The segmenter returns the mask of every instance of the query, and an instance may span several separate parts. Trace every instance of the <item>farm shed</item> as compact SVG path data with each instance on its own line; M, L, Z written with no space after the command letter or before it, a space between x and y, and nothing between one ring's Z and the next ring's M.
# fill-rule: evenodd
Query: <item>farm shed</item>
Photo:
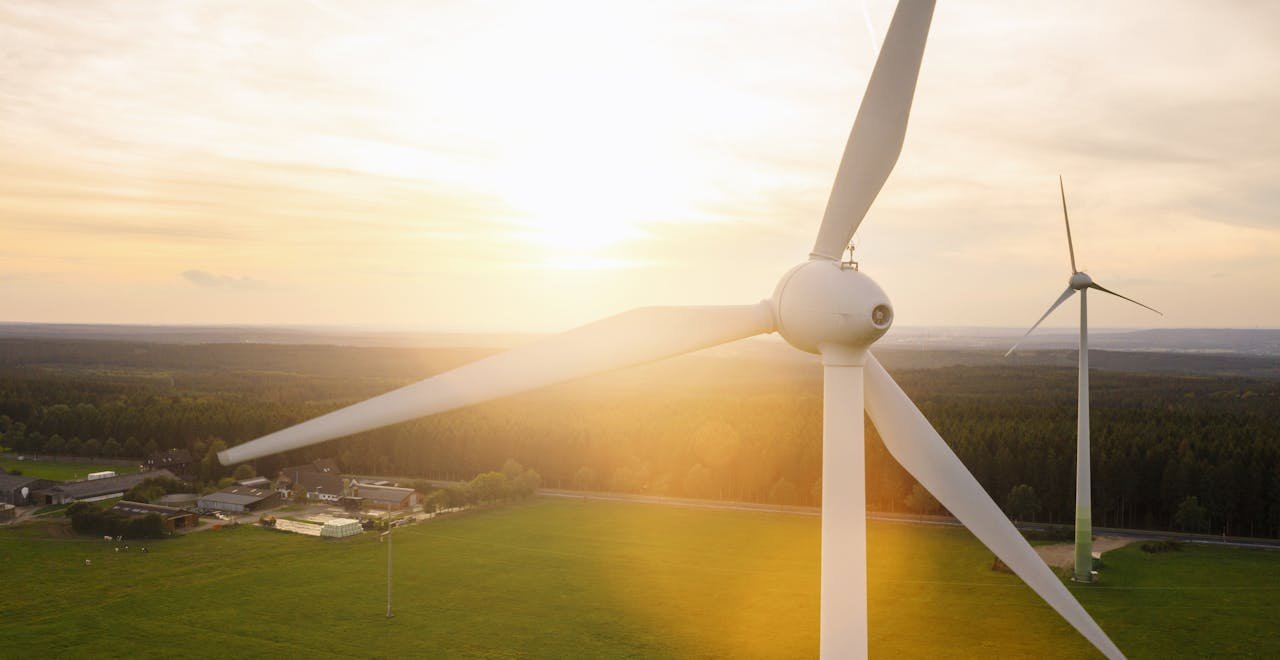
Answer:
M199 516L193 512L177 508L145 503L122 501L112 506L111 510L131 517L138 517L153 513L160 515L164 523L165 528L170 531L195 527L199 525Z
M0 470L0 504L9 504L20 506L27 504L31 493L42 487L54 486L56 482L40 479L35 477L19 475L12 475ZM27 493L24 497L23 489L27 488Z
M350 487L351 495L363 498L365 506L371 509L379 509L384 510L389 507L396 510L410 508L421 503L419 494L411 488L405 488L390 486L384 486L353 482Z
M123 496L125 492L149 478L161 477L176 478L170 471L164 469L97 479L57 483L51 486L31 489L31 498L33 503L46 505L70 503L77 501L97 501Z
M204 509L231 512L242 512L259 510L277 505L280 500L279 494L275 491L251 488L237 485L216 492L201 496L197 501L197 507Z

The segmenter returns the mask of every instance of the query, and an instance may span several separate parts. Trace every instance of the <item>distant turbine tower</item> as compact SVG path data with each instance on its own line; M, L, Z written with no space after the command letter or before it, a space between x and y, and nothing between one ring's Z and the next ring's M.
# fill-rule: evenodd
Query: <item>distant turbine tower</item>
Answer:
M633 310L453 370L223 451L218 460L228 465L609 370L644 363L776 331L793 347L822 356L824 372L820 625L820 651L824 658L865 658L868 652L863 405L891 454L959 520L1106 657L1119 658L1123 655L1025 540L867 348L891 326L894 312L880 286L840 257L899 158L934 5L933 0L903 0L896 9L851 132L810 259L783 274L771 298L752 305L701 307L652 307Z
M1026 337L1051 313L1077 291L1081 291L1080 306L1078 422L1076 488L1074 580L1084 582L1092 582L1092 549L1090 447L1087 317L1087 289L1091 288L1116 296L1162 315L1159 311L1144 304L1098 285L1084 272L1077 270L1062 179L1060 174L1060 189L1072 271L1068 286L1060 296L1040 318L1004 356L1009 356Z

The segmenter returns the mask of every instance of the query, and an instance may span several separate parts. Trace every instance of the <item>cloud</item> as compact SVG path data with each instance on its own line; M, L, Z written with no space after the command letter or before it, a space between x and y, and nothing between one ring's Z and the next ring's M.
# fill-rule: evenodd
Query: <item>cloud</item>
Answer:
M253 290L262 288L266 285L263 281L248 277L234 277L210 273L206 271L193 269L180 272L181 277L194 285L211 288L225 288L237 290Z

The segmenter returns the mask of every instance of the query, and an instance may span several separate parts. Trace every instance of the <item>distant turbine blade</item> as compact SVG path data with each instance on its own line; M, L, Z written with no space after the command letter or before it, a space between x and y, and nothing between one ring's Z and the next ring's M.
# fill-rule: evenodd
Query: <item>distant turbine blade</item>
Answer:
M1108 658L1124 658L1119 650L1031 547L922 414L873 356L868 355L864 369L866 410L889 452L910 473L970 531L1069 623Z
M1060 190L1064 215L1064 222L1066 227L1071 265L1073 275L1078 272L1075 261L1073 243L1070 228L1066 202L1065 197L1065 190L1062 177L1060 173Z
M1059 306L1074 294L1074 289L1070 285L1029 330L1009 349L1004 356L1008 357L1027 336L1039 325Z
M651 307L635 309L501 354L495 355L220 452L219 462L229 465L413 419L495 399L584 376L670 357L773 331L774 325L770 303L764 302L753 305L708 307Z
M1140 302L1117 293L1101 286L1095 283L1091 283L1089 287L1112 295L1123 299L1138 305L1163 316L1162 312Z
M841 161L811 256L839 261L845 248L893 169L901 152L920 65L935 4L933 0L904 0L898 4L862 101Z

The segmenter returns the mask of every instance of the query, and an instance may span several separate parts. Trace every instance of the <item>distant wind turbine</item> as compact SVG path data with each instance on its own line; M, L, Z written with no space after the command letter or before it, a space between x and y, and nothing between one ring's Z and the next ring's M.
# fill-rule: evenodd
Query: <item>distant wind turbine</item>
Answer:
M752 305L701 307L652 307L633 310L476 362L220 452L219 461L228 465L597 373L671 357L757 335L778 332L792 347L821 356L824 370L820 625L820 654L825 658L865 658L868 652L864 446L864 407L892 455L982 542L1108 658L1119 658L1123 655L1030 546L867 348L892 325L893 310L881 287L841 256L900 155L934 5L933 0L903 0L895 11L846 146L810 259L783 274L771 298Z
M1123 299L1162 315L1158 310L1108 289L1094 282L1089 275L1077 269L1076 264L1063 183L1060 175L1060 188L1072 273L1067 287L1060 296L1040 318L1004 356L1007 357L1058 307L1076 292L1080 292L1080 318L1078 384L1078 420L1076 491L1074 579L1083 582L1092 582L1092 546L1090 448L1087 312L1087 289L1095 289Z

